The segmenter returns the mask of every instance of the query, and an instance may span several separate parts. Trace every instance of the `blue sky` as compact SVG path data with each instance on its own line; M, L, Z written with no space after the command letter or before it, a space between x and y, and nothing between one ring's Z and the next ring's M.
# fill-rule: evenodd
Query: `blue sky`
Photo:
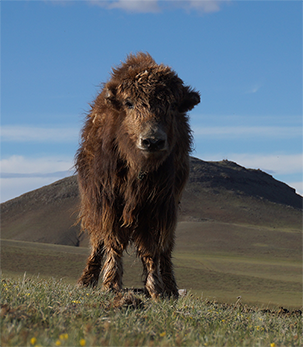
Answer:
M249 168L259 168L296 189L298 193L303 193L302 170L302 1L161 1L157 0L59 1L5 1L1 0L1 198L2 202L72 174L73 158L78 146L79 134L85 114L98 92L101 83L108 80L111 67L120 64L128 54L140 51L149 52L157 62L171 66L185 82L201 92L202 102L190 113L195 142L195 148L192 155L201 159L214 161L227 159Z

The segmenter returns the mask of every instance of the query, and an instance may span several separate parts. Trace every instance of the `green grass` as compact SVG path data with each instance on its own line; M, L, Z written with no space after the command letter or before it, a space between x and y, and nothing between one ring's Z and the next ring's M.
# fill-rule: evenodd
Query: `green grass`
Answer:
M245 255L241 252L223 250L200 248L196 245L198 241L189 245L177 246L173 259L178 286L209 299L227 303L234 302L239 295L247 304L278 305L290 308L300 308L302 304L302 266L300 252L294 253L288 258L278 256L280 249L278 244L273 246L279 251L258 255L249 253ZM12 278L21 276L25 273L43 278L53 277L57 279L62 279L71 284L75 284L83 269L89 252L87 248L6 240L2 240L1 265L3 274ZM142 269L141 261L135 257L130 248L129 254L124 255L124 286L129 287L142 287L141 277Z
M246 307L239 302L230 305L211 302L198 296L191 294L177 300L160 300L156 302L142 296L126 294L125 296L130 300L127 306L127 299L119 303L112 294L104 293L99 290L85 289L80 289L63 281L58 281L53 279L45 280L25 277L17 279L3 278L1 284L1 346L148 346L302 346L302 317L296 312L284 314L279 314L278 309L269 311Z
M54 277L58 279L63 278L73 282L79 277L84 266L87 257L89 253L89 249L76 247L20 241L6 240L1 240L1 267L3 274L13 276L20 276L26 272L33 275L39 275L43 278Z
M252 258L242 256L218 255L205 255L182 253L176 253L174 263L175 263L179 286L190 289L195 292L203 292L204 296L221 301L228 302L234 301L237 296L241 296L245 302L280 305L284 305L294 307L300 307L302 303L302 264L274 259L270 260Z

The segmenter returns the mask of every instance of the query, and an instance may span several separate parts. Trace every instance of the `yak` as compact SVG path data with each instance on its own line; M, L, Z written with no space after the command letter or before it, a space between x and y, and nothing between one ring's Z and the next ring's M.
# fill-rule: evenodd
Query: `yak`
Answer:
M128 54L126 61L117 67L113 68L110 80L105 84L92 105L82 130L80 146L75 157L75 165L77 173L81 200L79 218L81 222L81 229L88 232L92 249L86 266L77 284L85 286L96 286L103 266L103 288L107 291L120 292L122 288L123 265L122 257L129 244L133 244L143 264L144 284L146 294L154 299L167 296L179 297L172 262L172 252L174 247L178 205L189 174L189 155L192 143L192 136L187 112L200 102L200 94L186 85L171 68L163 64L157 64L149 53Z

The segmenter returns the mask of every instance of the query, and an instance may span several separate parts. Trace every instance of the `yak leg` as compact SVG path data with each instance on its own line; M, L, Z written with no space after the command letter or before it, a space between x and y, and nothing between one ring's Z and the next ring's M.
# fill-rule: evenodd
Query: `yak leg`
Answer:
M105 290L117 292L122 290L123 265L122 259L123 247L115 249L111 248L107 251L107 257L104 264L103 269L103 287Z
M94 287L97 285L101 269L102 257L103 259L104 251L104 244L105 243L101 242L95 248L94 246L92 252L87 261L87 265L84 270L79 280L78 281L78 285L81 286L90 286Z
M141 258L143 263L144 269L146 273L145 287L148 292L153 299L157 299L163 292L163 283L160 271L160 265L158 256L142 256Z
M163 281L164 287L164 293L170 297L171 296L175 296L173 297L178 298L178 291L176 282L174 274L172 261L171 258L171 250L166 252L161 253L160 258L160 269Z

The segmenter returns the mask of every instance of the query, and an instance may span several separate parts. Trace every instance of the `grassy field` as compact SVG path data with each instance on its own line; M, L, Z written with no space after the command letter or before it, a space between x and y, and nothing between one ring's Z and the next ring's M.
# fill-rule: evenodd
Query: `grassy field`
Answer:
M302 269L300 236L297 231L289 230L276 230L258 227L222 225L218 223L185 223L179 223L176 248L174 255L175 272L179 288L184 288L206 299L227 303L233 303L239 295L246 304L278 305L290 308L301 308L302 302ZM83 269L89 252L87 248L6 240L2 240L1 265L3 275L11 277L21 276L25 273L43 278L64 279L65 283L75 284ZM129 254L125 254L124 261L125 266L124 285L128 287L142 287L141 277L142 269L140 260L135 257L134 251L130 249ZM203 224L203 228L198 227Z
M97 290L79 288L53 279L30 278L26 276L14 279L4 276L1 282L1 346L191 346L298 346L302 346L302 321L301 312L297 311L288 312L278 308L269 310L245 306L238 300L232 304L219 304L191 294L177 300L163 300L153 301L145 297L128 293L117 297Z

